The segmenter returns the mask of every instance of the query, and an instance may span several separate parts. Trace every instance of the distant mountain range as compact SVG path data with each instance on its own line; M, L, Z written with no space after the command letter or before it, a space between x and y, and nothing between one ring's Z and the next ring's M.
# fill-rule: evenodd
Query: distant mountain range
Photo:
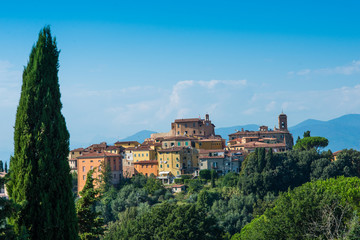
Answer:
M142 143L145 139L150 137L151 134L156 133L155 131L147 130L143 130L138 132L133 135L132 135L120 140L121 141L139 141L137 142Z
M303 133L308 130L311 132L311 136L319 136L326 137L329 141L328 148L332 150L333 152L339 150L346 148L351 148L355 149L360 150L360 114L349 114L327 121L322 121L310 119L300 123L295 126L288 128L293 135L295 143L298 136L303 137Z
M296 125L289 128L289 130L293 135L295 143L298 136L302 137L304 132L308 130L311 132L311 136L320 136L325 137L330 141L327 149L331 149L333 152L339 150L346 148L351 148L360 150L360 114L349 114L327 121L322 121L311 119L306 120ZM222 136L224 139L228 140L228 135L242 129L247 130L258 130L259 126L255 124L249 124L247 125L242 125L229 127L217 128L215 129L215 133ZM126 141L132 140L142 143L147 138L149 138L151 134L156 132L148 130L143 130L121 140Z

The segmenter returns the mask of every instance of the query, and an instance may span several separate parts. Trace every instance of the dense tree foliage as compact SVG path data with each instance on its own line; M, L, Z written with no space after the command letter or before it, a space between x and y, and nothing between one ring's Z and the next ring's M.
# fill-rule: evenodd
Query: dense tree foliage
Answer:
M211 178L211 171L207 169L204 169L199 171L199 176L201 179L210 180Z
M217 227L215 219L212 217L208 217L203 209L197 209L195 205L191 204L178 205L174 204L165 203L153 207L150 211L136 218L129 221L120 221L110 226L109 231L105 234L104 239L108 240L115 239L163 239L211 239L219 239L223 233L220 228Z
M325 148L328 144L328 139L327 139L323 137L305 137L305 138L298 140L294 147L294 149L305 150L309 150L313 148L314 148L317 150L320 148Z
M5 198L0 198L0 240L4 240L8 239L9 240L16 239L16 237L20 238L21 237L15 235L14 231L12 226L8 224L8 220L11 215L15 212L17 211L18 206L11 200L9 200ZM7 179L6 175L4 178L0 178L0 186L4 186L5 183Z
M359 176L360 152L351 149L342 151L338 156L338 161L333 161L332 151L325 151L320 153L314 149L304 151L294 150L282 153L272 153L271 149L264 155L263 150L257 148L256 151L248 156L246 160L246 165L244 165L239 180L239 187L244 194L255 194L262 197L270 192L276 195L280 192L285 191L289 188L293 188L301 185L311 180L324 179L343 175L348 177Z
M360 202L360 180L357 178L350 178L340 177L336 179L332 178L324 181L309 182L300 187L294 189L284 193L276 200L274 207L266 210L265 214L255 219L249 224L243 228L240 234L233 237L233 239L249 239L253 240L260 239L360 239L359 211Z
M67 155L69 151L69 134L67 130L65 120L61 112L62 105L60 101L60 93L58 80L59 54L55 39L52 38L49 26L40 31L38 40L31 52L28 64L24 69L21 95L16 115L14 139L14 155L11 159L10 166L10 179L7 185L10 199L21 206L21 210L12 215L11 221L17 234L25 227L29 234L29 239L77 239L77 224L73 194L71 190L72 186L69 166L67 160Z
M130 182L123 185L118 189L112 187L106 192L102 196L96 207L97 211L101 212L105 223L113 221L119 220L120 214L128 209L128 208L141 206L143 208L147 208L147 207L163 201L172 198L172 194L166 189L164 187L159 180L153 177L146 177L142 175L136 175Z
M76 204L76 211L78 219L79 229L79 235L82 240L94 240L98 239L102 235L104 230L103 227L103 219L98 216L101 214L95 211L95 203L97 200L97 195L99 194L99 190L95 190L94 185L93 170L88 172L86 182L84 187L80 193L80 198Z

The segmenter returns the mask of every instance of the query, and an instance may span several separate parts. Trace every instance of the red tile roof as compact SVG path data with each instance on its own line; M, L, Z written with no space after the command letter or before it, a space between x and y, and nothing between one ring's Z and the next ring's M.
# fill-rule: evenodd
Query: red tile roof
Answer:
M100 152L93 152L77 157L78 159L81 158L79 159L86 158L95 158L112 157L121 157L121 155L119 154L104 152L98 153Z
M204 119L196 118L190 118L186 119L175 119L175 123L189 122L193 122L204 121Z
M186 149L188 148L180 147L171 147L173 148L163 149L162 149L157 152L168 152L183 151L181 150Z
M138 161L133 163L136 164L156 164L157 166L158 162L157 160L145 160L143 161Z

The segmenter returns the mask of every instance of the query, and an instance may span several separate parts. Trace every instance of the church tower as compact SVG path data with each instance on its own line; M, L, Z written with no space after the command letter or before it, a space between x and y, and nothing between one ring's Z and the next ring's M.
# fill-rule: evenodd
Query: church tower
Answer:
M287 115L283 113L281 113L278 118L279 124L279 130L283 130L285 131L289 130L287 128Z

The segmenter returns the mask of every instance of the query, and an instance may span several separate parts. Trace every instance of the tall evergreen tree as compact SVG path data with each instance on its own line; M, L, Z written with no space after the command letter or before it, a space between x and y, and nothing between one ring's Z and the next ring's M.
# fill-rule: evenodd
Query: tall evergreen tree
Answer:
M78 215L79 231L81 240L95 240L99 238L103 233L103 219L99 217L100 213L95 212L95 203L97 200L97 196L99 192L99 189L94 189L94 185L93 170L88 172L86 182L84 187L80 193L81 198L77 201L76 205L77 217Z
M56 40L51 36L50 27L46 26L40 31L37 43L33 46L28 63L23 72L23 81L20 99L16 115L14 138L14 154L10 162L10 179L7 185L10 199L21 206L21 210L12 216L11 221L14 226L14 230L17 234L25 227L29 234L30 239L77 239L77 225L74 198L71 190L72 186L69 166L67 162L67 155L69 151L69 134L67 130L65 120L61 112L62 105L60 101L60 93L58 79L58 62L59 52L56 45Z
M5 168L4 170L7 174L8 171L7 162L5 162Z

